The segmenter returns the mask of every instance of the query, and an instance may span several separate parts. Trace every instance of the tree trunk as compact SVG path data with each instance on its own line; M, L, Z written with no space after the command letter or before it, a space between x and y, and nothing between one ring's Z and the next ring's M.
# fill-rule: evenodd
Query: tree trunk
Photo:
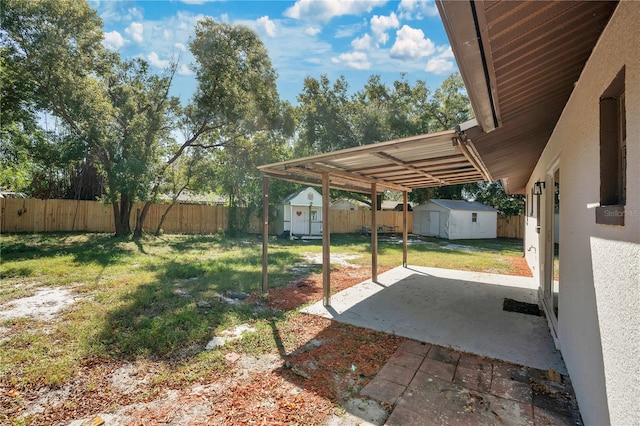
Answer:
M113 202L112 204L114 216L115 234L115 236L121 236L125 233L123 233L122 225L120 221L120 212L119 205L117 202Z
M160 220L156 229L155 234L157 236L159 236L161 232L162 226L169 212L175 204L174 200L167 208L163 213L161 216Z
M151 205L151 201L146 201L139 216L137 215L136 219L136 223L133 236L134 238L138 238L142 237L143 225Z
M120 199L120 203L113 203L114 211L115 226L116 230L116 236L127 236L131 235L131 229L129 220L132 207L132 204L129 198L126 194L121 194Z

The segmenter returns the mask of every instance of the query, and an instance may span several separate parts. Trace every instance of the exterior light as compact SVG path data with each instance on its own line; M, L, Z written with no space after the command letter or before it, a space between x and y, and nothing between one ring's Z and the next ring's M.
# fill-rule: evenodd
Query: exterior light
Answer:
M534 183L533 192L534 195L541 195L546 186L546 183L543 181L538 181Z

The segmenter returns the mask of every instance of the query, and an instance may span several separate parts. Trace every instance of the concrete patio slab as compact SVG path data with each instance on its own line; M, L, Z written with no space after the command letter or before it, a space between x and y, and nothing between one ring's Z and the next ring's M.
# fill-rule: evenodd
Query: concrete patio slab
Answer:
M333 295L331 299L331 306L326 307L320 302L305 308L303 312L358 326L395 334L422 342L446 346L466 352L481 355L543 370L552 369L566 375L567 371L559 352L555 348L545 317L503 311L504 298L530 303L537 303L537 285L532 278L422 267L411 266L407 268L399 267L379 275L377 284L369 280Z

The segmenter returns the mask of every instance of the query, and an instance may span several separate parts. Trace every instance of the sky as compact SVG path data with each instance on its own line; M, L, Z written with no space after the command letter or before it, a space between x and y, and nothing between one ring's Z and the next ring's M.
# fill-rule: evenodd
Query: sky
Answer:
M397 1L375 0L350 0L245 1L239 0L216 1L204 0L89 0L90 7L96 9L104 24L104 46L119 52L124 58L141 57L148 61L154 72L162 73L172 59L179 58L179 65L173 88L173 95L179 96L185 104L196 89L195 75L190 68L193 58L188 48L196 22L206 17L222 22L245 25L257 33L267 49L274 68L278 74L278 91L281 98L295 104L306 77L318 78L325 73L333 81L342 75L347 79L351 93L362 89L371 75L380 75L383 82L389 85L404 73L409 81L423 80L434 91L446 77L458 70L451 49L433 0L407 0Z

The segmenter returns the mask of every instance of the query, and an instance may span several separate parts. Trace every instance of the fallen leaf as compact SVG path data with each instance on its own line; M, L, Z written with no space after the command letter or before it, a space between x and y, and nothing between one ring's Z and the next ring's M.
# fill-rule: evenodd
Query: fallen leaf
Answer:
M225 359L229 362L231 363L235 363L241 357L240 354L234 352L230 352L225 355Z

